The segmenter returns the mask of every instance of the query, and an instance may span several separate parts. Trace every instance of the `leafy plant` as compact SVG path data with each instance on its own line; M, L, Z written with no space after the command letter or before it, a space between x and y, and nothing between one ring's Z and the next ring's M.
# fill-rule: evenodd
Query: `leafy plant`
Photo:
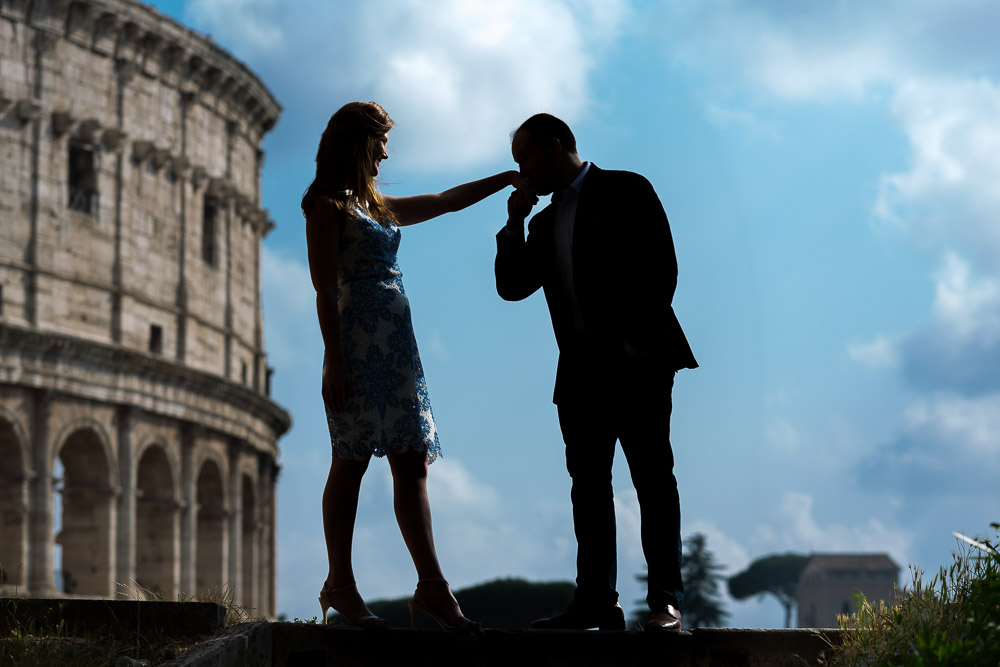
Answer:
M838 625L844 632L841 647L831 655L830 665L966 666L971 665L1000 665L1000 556L996 544L984 538L974 539L955 533L959 541L950 566L944 567L926 584L921 570L911 566L912 582L910 589L896 596L893 604L874 604L859 594L857 612L838 618ZM1000 522L990 526L1000 532Z

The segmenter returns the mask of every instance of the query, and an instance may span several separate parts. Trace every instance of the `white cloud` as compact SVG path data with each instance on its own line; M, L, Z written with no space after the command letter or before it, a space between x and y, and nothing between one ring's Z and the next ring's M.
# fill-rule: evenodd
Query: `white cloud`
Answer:
M872 84L887 77L894 68L893 39L887 39L888 21L880 22L876 12L859 3L816 3L794 7L786 4L775 6L731 1L718 3L684 2L672 4L666 22L671 25L676 45L671 42L675 58L680 62L698 69L708 69L724 81L749 90L758 99L767 96L788 100L859 99Z
M507 155L510 133L527 115L544 109L572 122L584 114L592 98L587 78L627 17L627 4L622 0L578 4L560 0L516 0L500 3L483 0L392 0L382 3L297 2L276 4L273 0L229 0L219 8L210 0L196 0L190 10L198 25L250 63L275 90L286 109L284 123L293 122L290 117L323 109L328 114L351 99L376 99L398 123L390 143L390 156L406 165L427 168L461 168ZM308 141L313 142L322 128L315 127Z
M285 45L285 33L277 21L282 3L277 0L190 0L186 6L186 13L194 23L211 26L228 40L233 40L239 51L247 50L272 53Z
M659 21L669 36L667 43L675 60L695 68L711 72L723 88L733 84L759 98L768 97L783 100L858 100L885 85L918 76L934 76L959 69L973 70L1000 64L991 31L984 27L1000 18L1000 6L987 0L960 0L944 5L934 0L891 0L874 4L859 0L833 3L745 3L735 0L707 3L690 0L667 4Z
M433 497L435 504L443 504L445 513L455 511L461 514L493 515L499 511L499 501L495 489L474 479L467 469L457 460L442 457L433 464L428 479L428 493Z
M761 554L790 551L799 552L887 552L900 564L904 564L912 542L911 534L901 529L887 526L877 519L871 518L852 525L843 523L821 524L813 514L814 499L810 495L791 491L785 493L779 505L776 525L762 524L757 526L751 541L755 551Z
M981 394L1000 390L1000 377L994 372L1000 360L1000 275L987 275L974 271L969 262L953 252L947 252L934 276L935 292L930 322L920 330L900 340L898 348L903 368L908 378L914 385L936 390L947 388L969 394Z
M977 278L972 275L969 265L954 253L947 253L943 265L936 275L936 286L933 313L936 320L945 331L959 343L972 339L982 344L992 344L1000 340L1000 281L988 278Z
M860 342L849 344L847 349L848 355L851 359L864 365L875 368L889 368L897 366L899 362L898 340L892 336L881 335L868 342Z
M643 570L645 563L641 545L641 515L636 491L631 487L626 490L616 492L614 500L617 531L617 541L619 556L622 561L619 569L623 572L639 572Z
M961 244L967 252L985 260L984 265L995 267L1000 259L1000 229L995 213L1000 209L1000 164L995 157L1000 151L1000 127L995 120L1000 114L1000 85L985 79L953 79L949 80L914 80L902 85L893 97L892 110L909 139L912 155L909 171L883 176L875 211L880 218L906 233L919 245L933 249Z
M973 398L969 398L954 394L941 394L929 399L920 400L911 405L905 413L905 428L912 444L910 456L921 459L924 465L937 470L954 467L957 463L995 471L1000 470L1000 392Z

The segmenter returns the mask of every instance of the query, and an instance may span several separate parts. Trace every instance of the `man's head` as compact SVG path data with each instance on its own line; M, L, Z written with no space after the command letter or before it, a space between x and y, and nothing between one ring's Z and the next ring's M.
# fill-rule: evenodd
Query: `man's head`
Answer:
M521 174L528 180L537 195L543 196L568 187L576 176L582 163L577 153L576 140L569 126L563 121L548 113L539 113L527 119L512 135L512 155L515 162L519 165Z

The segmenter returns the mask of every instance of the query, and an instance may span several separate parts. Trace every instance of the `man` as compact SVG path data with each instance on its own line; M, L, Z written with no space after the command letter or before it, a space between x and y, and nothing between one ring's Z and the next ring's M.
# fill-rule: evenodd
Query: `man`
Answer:
M548 114L538 114L525 121L512 137L512 156L534 192L518 189L509 197L507 225L497 234L496 280L499 296L510 301L523 299L543 288L560 352L554 393L572 486L573 519L578 545L576 594L568 610L554 617L533 622L532 628L624 630L625 623L616 588L616 537L611 471L616 441L621 441L641 508L641 541L648 568L648 629L680 630L683 589L680 572L680 512L669 433L673 379L677 369L698 367L671 305L677 277L677 263L667 217L650 183L638 173L603 170L580 159L572 131L564 122ZM523 225L539 195L552 194L552 203L531 219L526 240Z

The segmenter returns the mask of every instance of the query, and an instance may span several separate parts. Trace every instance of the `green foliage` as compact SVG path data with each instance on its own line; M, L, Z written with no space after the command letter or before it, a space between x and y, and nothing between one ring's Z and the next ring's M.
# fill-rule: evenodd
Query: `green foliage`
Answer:
M785 610L785 627L790 627L792 610L795 605L799 578L808 560L808 556L791 553L766 556L752 562L746 570L731 577L728 582L730 595L739 601L749 597L770 594L777 598Z
M291 622L294 623L315 625L321 623L319 617L315 615L309 619L303 619L298 617L294 617ZM280 622L287 622L287 617L283 615L279 615L278 620Z
M908 667L987 665L1000 665L1000 556L996 541L974 540L956 534L960 541L949 567L942 566L928 584L923 582L923 572L911 566L912 586L889 605L880 602L877 606L859 594L857 611L849 616L842 616L837 623L844 632L842 647L832 655L830 665L896 665ZM1000 524L994 522L992 529L1000 532Z

